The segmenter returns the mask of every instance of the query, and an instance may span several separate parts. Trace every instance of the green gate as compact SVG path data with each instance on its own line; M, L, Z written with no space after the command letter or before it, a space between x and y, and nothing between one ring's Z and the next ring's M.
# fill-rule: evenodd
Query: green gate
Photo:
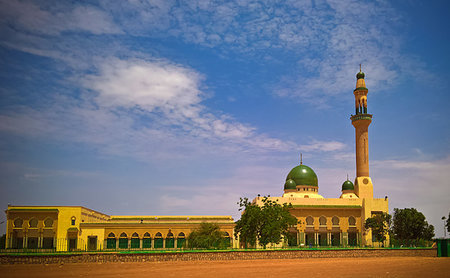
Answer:
M116 239L114 238L108 238L107 241L107 249L115 249L116 247Z
M128 238L119 238L119 248L122 249L127 249L128 247Z
M138 238L132 238L131 241L131 248L137 249L140 248L140 239Z
M154 245L154 248L163 248L164 239L162 238L155 238L154 243L155 247Z
M166 243L165 248L174 248L174 244L175 242L173 237L169 238L166 238Z
M151 248L152 246L152 242L151 238L144 238L143 241L143 248Z
M182 248L184 247L185 239L186 238L177 238L177 248Z
M448 257L449 255L450 244L450 240L448 239L437 239L437 256L440 257Z

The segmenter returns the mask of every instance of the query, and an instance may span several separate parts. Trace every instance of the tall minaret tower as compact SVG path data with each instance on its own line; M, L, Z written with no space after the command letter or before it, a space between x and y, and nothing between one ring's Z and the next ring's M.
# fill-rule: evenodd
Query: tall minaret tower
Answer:
M372 120L372 115L367 113L367 98L368 90L365 85L365 75L362 71L360 66L360 71L356 76L357 80L354 92L355 100L355 108L356 114L351 116L352 125L355 127L356 141L356 168L355 191L356 195L362 200L362 213L361 217L364 221L372 216L373 190L373 186L371 178L369 176L369 160L368 137L368 128ZM370 230L365 230L363 226L363 235L362 242L366 245L372 245L372 235Z
M355 108L356 114L351 117L352 124L355 128L356 134L356 177L369 177L369 164L368 141L368 128L371 123L372 119L372 115L367 113L367 98L368 90L365 85L365 79L364 81L365 74L361 70L361 65L360 68L360 72L356 74L357 79L356 88L354 91L355 101Z

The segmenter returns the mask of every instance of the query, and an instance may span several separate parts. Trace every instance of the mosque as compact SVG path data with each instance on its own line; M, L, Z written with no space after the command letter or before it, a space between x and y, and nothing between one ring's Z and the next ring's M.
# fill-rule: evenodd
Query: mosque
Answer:
M367 90L364 79L365 75L361 70L356 76L357 80L354 92L355 100L355 110L356 114L351 116L352 124L355 128L356 140L356 173L355 184L347 179L342 185L342 195L338 198L325 198L319 194L318 179L313 169L301 163L288 173L284 186L284 194L280 197L271 197L268 199L281 203L290 203L294 206L290 213L298 219L297 227L291 229L290 245L339 246L372 246L372 232L364 228L364 221L376 214L388 213L388 198L374 198L372 181L369 173L368 128L372 120L372 115L367 113ZM257 197L252 202L262 205L262 197ZM385 245L389 244L389 238L386 239Z
M9 206L5 212L7 220L6 247L10 249L36 249L61 251L76 250L158 249L183 248L186 244L188 235L203 222L216 222L224 233L224 239L230 247L239 248L239 240L233 238L234 230L234 221L231 216L112 216L80 206ZM312 169L301 162L288 173L284 186L284 194L279 197L268 197L273 201L292 204L291 214L298 218L298 224L290 229L290 236L288 242L289 246L373 246L371 231L364 228L364 221L376 214L388 213L388 198L374 198L372 181L369 172L368 137L368 128L372 120L372 115L367 113L367 98L368 90L365 85L364 74L361 70L356 76L357 80L354 92L356 114L351 116L351 122L355 129L356 139L356 177L354 183L346 179L342 185L342 195L338 198L325 198L319 194L319 187L317 175ZM252 202L262 205L262 197L256 197ZM384 245L390 242L388 237Z

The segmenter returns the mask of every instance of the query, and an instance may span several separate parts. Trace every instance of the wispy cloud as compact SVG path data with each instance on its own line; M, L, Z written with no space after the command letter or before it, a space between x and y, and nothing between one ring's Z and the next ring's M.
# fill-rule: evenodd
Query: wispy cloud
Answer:
M122 32L118 26L113 22L112 17L105 12L96 7L87 5L82 5L66 6L58 4L52 6L51 8L43 9L36 3L32 2L12 0L2 0L0 3L0 23L3 25L11 25L24 32L30 32L45 35L59 35L65 31L83 31L98 35L101 34L116 34Z

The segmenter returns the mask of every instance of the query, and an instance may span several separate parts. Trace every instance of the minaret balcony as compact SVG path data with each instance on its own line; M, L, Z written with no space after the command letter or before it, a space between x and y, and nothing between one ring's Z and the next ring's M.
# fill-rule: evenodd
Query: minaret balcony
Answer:
M352 120L352 122L360 120L370 120L371 122L372 118L372 114L360 114L356 115L352 115L350 119Z

